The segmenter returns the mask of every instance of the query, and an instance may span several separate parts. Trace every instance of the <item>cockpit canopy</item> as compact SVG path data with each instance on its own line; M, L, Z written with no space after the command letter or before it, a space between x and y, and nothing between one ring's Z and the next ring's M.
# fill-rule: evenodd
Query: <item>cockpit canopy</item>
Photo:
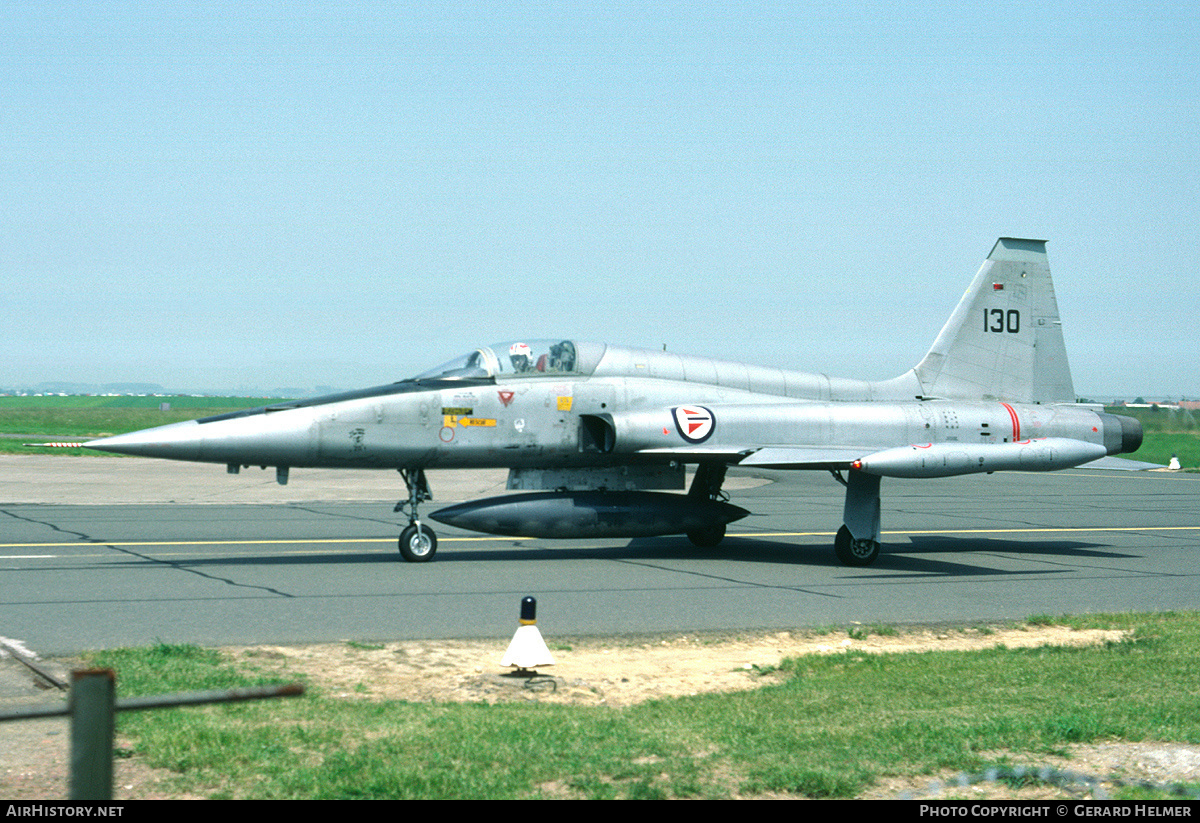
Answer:
M591 374L605 347L595 344L581 344L568 340L540 340L534 339L502 342L477 349L412 378L417 381L490 379L505 380L517 378L561 375L584 376Z

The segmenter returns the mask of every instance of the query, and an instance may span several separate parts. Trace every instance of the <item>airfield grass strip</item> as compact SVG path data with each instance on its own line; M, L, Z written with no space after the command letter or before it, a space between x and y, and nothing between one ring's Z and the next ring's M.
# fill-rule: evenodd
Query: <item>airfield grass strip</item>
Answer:
M67 436L90 437L121 433L154 426L278 402L259 398L207 397L0 397L0 417L0 433L34 433ZM166 411L159 409L163 402L171 407Z
M98 438L208 416L221 414L281 401L262 398L167 396L55 396L9 397L0 396L0 435L25 435L20 438L0 437L0 454L54 454L62 456L112 456L79 448L42 448L25 446L25 442L44 442L64 438ZM159 408L163 402L171 407L165 411Z
M1194 470L1200 467L1200 411L1182 409L1107 407L1105 412L1134 417L1142 424L1144 435L1143 444L1135 454L1123 456L1136 460L1167 465L1172 455L1177 456L1183 468Z
M1183 468L1194 470L1200 466L1200 430L1191 432L1146 432L1142 446L1137 453L1127 456L1132 459L1164 465L1168 464L1172 456L1176 456Z
M147 764L173 770L172 791L217 798L712 798L784 794L809 797L854 797L883 777L931 775L943 769L977 772L991 765L1023 765L1040 755L1065 753L1067 744L1107 741L1200 742L1200 613L1058 618L1074 628L1116 628L1132 632L1127 640L1096 647L886 654L851 653L788 659L780 668L784 679L753 691L663 699L623 709L535 704L418 703L337 697L312 690L299 700L133 713L120 716L120 729ZM122 695L252 685L294 679L268 658L228 656L196 646L163 646L98 653L89 662L116 668Z

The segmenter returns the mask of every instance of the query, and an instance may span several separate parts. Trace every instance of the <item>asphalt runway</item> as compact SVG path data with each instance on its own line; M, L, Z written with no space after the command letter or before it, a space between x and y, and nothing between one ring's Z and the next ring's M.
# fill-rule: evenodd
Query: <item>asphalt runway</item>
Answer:
M438 557L430 564L400 562L395 545L401 523L388 500L295 500L268 503L119 503L72 505L25 502L0 504L0 634L43 654L162 641L222 645L359 640L509 637L516 626L520 597L537 596L542 634L554 636L799 628L866 623L973 623L1048 614L1200 608L1200 474L1074 470L1052 474L1003 473L936 480L883 480L884 551L873 567L854 569L837 564L830 546L841 516L843 488L823 473L759 473L772 482L733 490L732 502L754 511L714 550L695 549L684 537L628 540L519 540L470 534L439 526ZM119 476L152 462L87 460ZM203 466L213 484L239 482ZM393 494L394 476L369 493ZM302 497L305 489L295 480L286 489ZM440 496L427 511L456 500Z

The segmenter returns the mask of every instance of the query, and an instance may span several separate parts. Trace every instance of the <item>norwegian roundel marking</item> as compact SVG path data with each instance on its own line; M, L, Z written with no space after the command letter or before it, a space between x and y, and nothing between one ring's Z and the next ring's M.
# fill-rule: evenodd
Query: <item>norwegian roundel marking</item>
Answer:
M712 435L715 425L715 418L711 410L700 406L680 406L672 410L677 431L683 439L690 443L702 443Z

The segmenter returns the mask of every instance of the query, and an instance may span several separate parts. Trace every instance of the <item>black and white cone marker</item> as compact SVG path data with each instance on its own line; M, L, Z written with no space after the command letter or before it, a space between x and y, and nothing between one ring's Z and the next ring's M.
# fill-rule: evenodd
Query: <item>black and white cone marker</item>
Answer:
M536 600L531 596L525 596L521 602L519 625L499 665L515 667L518 671L535 669L536 667L554 665L555 662L536 625Z

